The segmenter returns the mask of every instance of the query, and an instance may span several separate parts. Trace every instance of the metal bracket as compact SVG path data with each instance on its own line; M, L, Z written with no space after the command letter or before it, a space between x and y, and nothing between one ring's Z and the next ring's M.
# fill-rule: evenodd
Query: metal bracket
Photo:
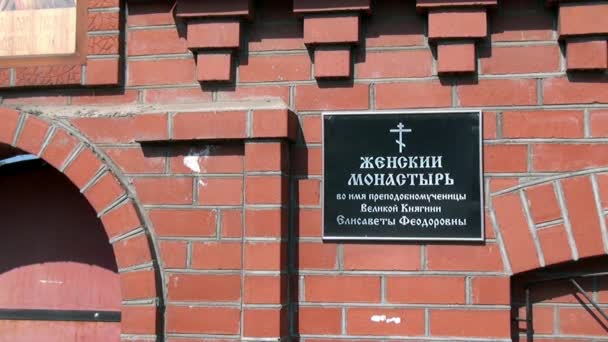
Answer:
M68 321L91 322L121 322L121 312L115 311L98 311L76 310L50 310L28 309L0 309L0 320L20 320L43 321Z

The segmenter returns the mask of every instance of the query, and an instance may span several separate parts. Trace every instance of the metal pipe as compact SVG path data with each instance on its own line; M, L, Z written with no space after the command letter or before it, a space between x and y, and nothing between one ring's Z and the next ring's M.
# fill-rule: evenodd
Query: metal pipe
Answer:
M604 319L608 321L608 316L599 306L585 291L574 278L571 278L570 281L577 289L587 300L602 316Z

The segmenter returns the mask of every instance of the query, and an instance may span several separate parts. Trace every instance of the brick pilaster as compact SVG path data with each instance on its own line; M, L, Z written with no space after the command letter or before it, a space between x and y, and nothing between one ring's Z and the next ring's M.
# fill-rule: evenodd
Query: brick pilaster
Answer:
M245 194L243 260L244 285L243 294L243 319L242 338L252 339L269 338L279 340L288 333L287 293L287 242L289 190L289 172L288 147L286 140L271 139L246 141L245 146Z

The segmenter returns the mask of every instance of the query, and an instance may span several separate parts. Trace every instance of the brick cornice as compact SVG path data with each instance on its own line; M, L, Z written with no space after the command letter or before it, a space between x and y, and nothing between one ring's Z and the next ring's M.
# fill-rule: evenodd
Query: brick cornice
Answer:
M416 5L417 10L428 13L428 39L437 44L438 74L471 73L476 72L476 41L487 38L488 32L487 8L497 6L497 0L480 0L476 1L454 0L450 1L444 0L417 0Z
M608 1L587 1L561 0L546 0L547 6L554 6L558 8L558 33L559 39L565 41L566 49L567 71L590 71L595 70L604 71L608 69L608 22L606 18L608 15Z
M253 14L252 0L225 0L221 1L207 0L178 0L175 11L176 17L186 20L188 48L196 54L197 68L196 74L199 82L230 82L233 78L233 67L232 56L234 52L240 49L241 35L241 19L251 19Z
M293 10L294 14L303 16L304 32L304 43L313 51L315 68L315 78L322 79L351 78L351 61L352 46L359 44L360 38L360 14L371 12L371 0L293 0Z

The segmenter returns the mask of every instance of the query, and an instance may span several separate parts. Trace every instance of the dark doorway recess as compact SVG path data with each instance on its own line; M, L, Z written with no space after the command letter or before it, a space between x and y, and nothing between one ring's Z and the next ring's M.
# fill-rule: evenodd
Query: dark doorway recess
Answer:
M86 199L66 176L39 159L11 163L0 166L0 230L2 234L0 241L0 341L15 341L120 341L120 307L121 301L120 282L113 251L100 220ZM12 157L24 153L3 147L3 157Z

